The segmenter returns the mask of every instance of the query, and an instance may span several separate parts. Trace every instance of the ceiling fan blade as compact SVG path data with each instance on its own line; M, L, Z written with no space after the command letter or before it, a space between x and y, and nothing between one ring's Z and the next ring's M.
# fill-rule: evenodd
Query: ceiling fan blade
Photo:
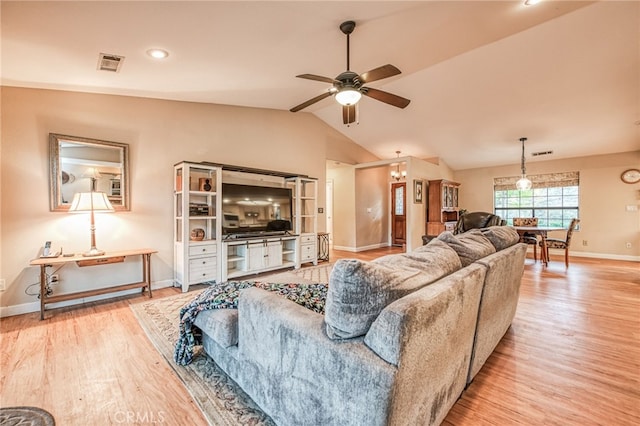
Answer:
M356 121L356 109L355 105L348 105L343 107L342 111L343 115L343 122L344 124L348 124L352 123Z
M365 87L361 88L362 93L377 100L391 105L400 108L404 108L410 104L410 100L387 92L376 89Z
M310 74L302 74L295 77L300 78L307 79L317 81L326 82L330 84L334 84L335 80L336 79L316 75Z
M332 95L332 92L326 92L309 100L305 102L290 109L291 112L296 112L301 110L315 103Z
M390 64L385 65L364 73L359 76L359 79L363 84L397 75L401 73L399 69L394 66Z

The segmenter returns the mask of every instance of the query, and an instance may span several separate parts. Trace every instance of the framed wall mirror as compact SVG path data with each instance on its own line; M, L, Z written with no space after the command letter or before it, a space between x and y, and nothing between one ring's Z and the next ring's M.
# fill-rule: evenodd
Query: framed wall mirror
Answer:
M49 138L50 166L50 211L68 211L75 194L79 192L88 192L92 190L92 179L95 179L95 190L105 192L116 211L126 211L130 209L129 161L129 144L50 133Z

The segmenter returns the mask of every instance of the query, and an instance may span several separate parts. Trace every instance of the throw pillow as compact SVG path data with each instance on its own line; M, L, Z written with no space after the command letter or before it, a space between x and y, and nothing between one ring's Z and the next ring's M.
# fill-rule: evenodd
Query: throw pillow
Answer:
M485 228L481 230L482 234L490 241L497 251L499 251L509 247L519 242L520 241L520 237L517 231L510 227L506 226L492 226L494 227Z
M445 231L438 236L438 239L448 244L458 255L463 267L465 267L479 259L496 252L496 250L492 243L483 235L479 229L473 229L462 234L454 235L449 231Z

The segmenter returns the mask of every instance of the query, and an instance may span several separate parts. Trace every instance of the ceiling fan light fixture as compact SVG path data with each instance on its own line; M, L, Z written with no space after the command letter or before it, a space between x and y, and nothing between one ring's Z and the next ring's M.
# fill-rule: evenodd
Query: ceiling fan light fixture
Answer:
M361 98L362 94L357 90L353 88L349 87L341 90L336 93L335 97L337 102L342 105L345 106L355 105Z

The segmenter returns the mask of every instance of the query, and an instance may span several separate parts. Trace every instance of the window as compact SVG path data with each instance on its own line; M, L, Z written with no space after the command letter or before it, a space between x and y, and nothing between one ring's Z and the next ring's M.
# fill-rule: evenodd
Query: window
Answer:
M532 189L520 191L515 188L515 183L520 176L494 179L494 213L506 220L510 226L514 217L537 217L540 226L549 226L568 227L572 219L579 217L579 172L568 172L527 176L533 183Z

